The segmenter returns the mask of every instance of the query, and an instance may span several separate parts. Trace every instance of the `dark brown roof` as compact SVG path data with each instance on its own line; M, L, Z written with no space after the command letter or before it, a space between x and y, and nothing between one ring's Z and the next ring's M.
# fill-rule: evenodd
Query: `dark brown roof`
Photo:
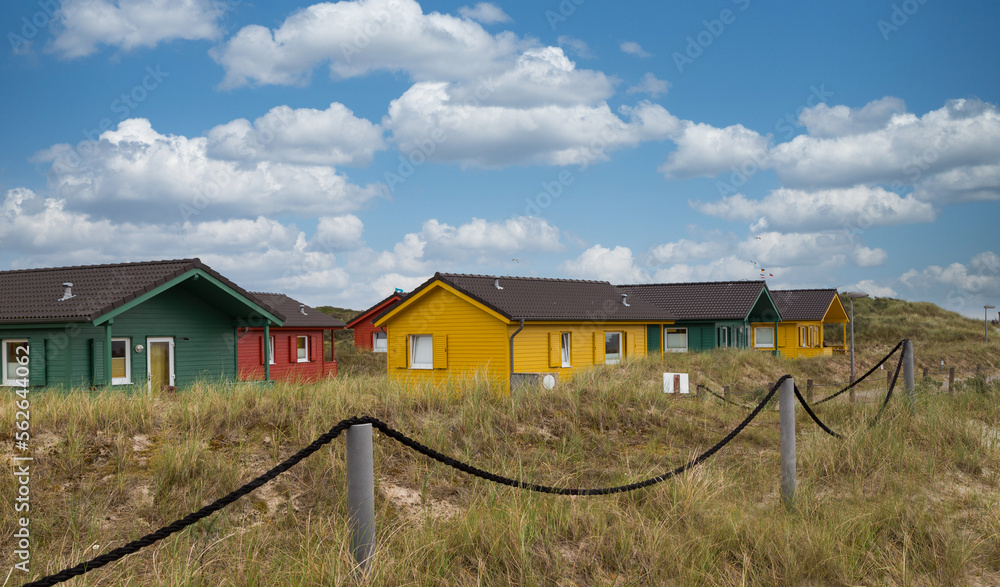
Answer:
M339 319L324 313L312 307L300 303L284 294L275 293L253 292L253 295L269 307L286 317L282 327L295 327L306 328L310 327L333 328L344 328L347 324Z
M743 320L748 316L767 284L763 281L721 281L715 282L666 283L656 284L621 285L619 288L653 304L674 316L678 320Z
M200 269L259 306L266 307L249 293L213 270L198 259L189 259L0 271L0 323L36 323L91 322L177 277L195 269ZM62 300L65 289L62 283L72 283L72 298ZM283 319L282 315L274 313L275 317Z
M376 316L394 307L396 303L407 295L396 291L367 309L358 314L347 323L347 327L353 329L361 322L368 318Z
M627 321L672 320L670 315L654 305L632 296L625 298L628 305L622 304L622 291L606 281L595 281L545 278L436 273L434 277L408 295L409 298L438 279L510 319L541 320L578 320Z
M835 288L824 289L771 290L771 295L778 308L783 320L823 320L833 298L838 295Z

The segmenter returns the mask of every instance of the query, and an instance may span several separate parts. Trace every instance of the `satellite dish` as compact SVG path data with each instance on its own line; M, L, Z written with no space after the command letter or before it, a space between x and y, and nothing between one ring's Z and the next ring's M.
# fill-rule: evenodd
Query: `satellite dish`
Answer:
M556 382L554 377L551 375L545 375L542 381L542 385L548 390L552 390L555 386Z

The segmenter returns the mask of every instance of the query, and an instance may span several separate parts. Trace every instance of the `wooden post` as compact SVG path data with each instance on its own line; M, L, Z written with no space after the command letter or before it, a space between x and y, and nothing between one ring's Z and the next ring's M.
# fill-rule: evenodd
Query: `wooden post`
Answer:
M910 409L911 413L915 413L915 390L913 350L912 341L906 340L903 346L903 373L905 386L909 399Z
M886 378L887 390L891 387L892 381L892 371L890 370L886 370Z
M702 394L701 390L702 386L701 384L697 384L695 388L695 396L699 398Z
M807 401L810 403L813 401L814 383L812 379L807 379L806 390Z
M793 506L796 482L795 414L794 379L788 378L781 384L779 392L779 418L780 440L781 496L783 502L788 509Z
M955 368L955 367L951 366L949 370L949 374L948 389L949 393L954 393Z
M929 376L929 368L924 366L922 375L924 379L927 379Z
M362 574L367 574L370 562L375 550L375 528L372 424L352 425L346 432L346 449L348 512L351 550L355 561Z
M977 378L980 377L981 373L981 364L977 364L976 367L976 376Z
M726 385L723 387L724 397L727 400L731 399L730 398L730 386Z

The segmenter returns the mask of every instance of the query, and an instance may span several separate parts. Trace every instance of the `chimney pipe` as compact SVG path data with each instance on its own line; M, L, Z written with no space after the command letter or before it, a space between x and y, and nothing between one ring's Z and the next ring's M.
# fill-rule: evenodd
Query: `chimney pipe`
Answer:
M497 278L495 278L494 283L494 287L499 290L505 289L499 284L499 279Z
M299 310L302 315L307 315L306 311L305 310L305 306L304 304L300 304L299 306Z
M622 304L627 307L631 305L629 303L628 305L626 298L627 298L627 294L626 293L622 293L621 296L622 299L621 300Z
M64 301L69 299L75 297L72 293L72 289L73 283L67 282L62 284L64 288L64 292L63 297L57 301Z

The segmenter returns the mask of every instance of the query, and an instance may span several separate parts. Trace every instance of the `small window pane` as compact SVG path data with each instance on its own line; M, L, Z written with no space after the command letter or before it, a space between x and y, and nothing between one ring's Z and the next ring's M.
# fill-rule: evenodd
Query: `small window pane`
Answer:
M620 362L621 358L621 332L605 332L605 352L606 364L616 364Z
M25 373L29 372L27 367L18 362L18 358L27 356L28 345L27 341L21 340L9 340L3 342L3 376L5 385L20 385L23 379ZM20 373L17 371L20 367Z
M387 342L386 333L382 332L373 332L373 352L387 352Z
M571 349L570 350L571 340L571 333L565 332L567 333L561 333L561 341L562 367L570 367Z
M754 347L770 348L774 348L774 332L773 327L754 327Z
M431 335L415 335L411 337L411 367L417 369L429 369L433 368L433 340Z
M668 328L666 331L666 349L671 352L682 352L687 350L687 330L685 329Z

